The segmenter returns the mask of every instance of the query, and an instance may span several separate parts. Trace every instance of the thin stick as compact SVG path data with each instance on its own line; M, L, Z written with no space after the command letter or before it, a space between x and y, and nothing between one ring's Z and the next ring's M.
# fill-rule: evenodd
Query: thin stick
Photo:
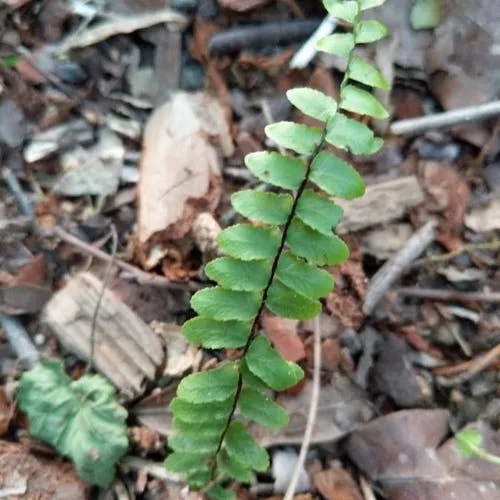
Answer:
M311 400L306 427L299 455L291 480L284 498L284 500L292 500L303 468L311 440L316 419L319 400L320 388L321 349L321 339L319 317L317 316L314 321L313 376L313 382Z
M0 313L0 325L5 333L9 343L19 359L28 368L32 368L38 360L39 356L37 350L23 326L17 318Z
M395 121L390 128L391 133L397 135L412 135L437 128L451 127L460 124L483 120L500 115L500 99L483 105L467 107L422 117Z
M500 292L489 291L479 292L462 292L451 290L422 288L402 287L395 290L395 294L411 297L425 299L444 301L455 301L470 302L474 301L492 303L500 303Z
M304 69L313 59L317 52L315 45L318 40L332 33L336 27L336 20L328 14L313 34L296 53L289 63L291 69Z
M90 353L87 370L89 372L94 368L95 347L96 339L97 321L100 308L105 292L107 288L113 266L118 245L118 234L113 223L111 227L112 249L111 258L107 264L101 288L94 310L91 323L90 344Z
M464 245L450 252L440 255L431 255L425 258L419 260L414 263L414 267L415 266L425 265L434 263L443 262L450 260L459 255L463 253L473 253L477 251L486 250L495 250L500 249L500 240L492 240L492 241L475 244Z
M132 15L126 15L112 16L109 21L104 21L80 33L70 35L57 46L57 52L62 53L67 52L73 49L93 45L102 41L114 35L130 33L162 23L170 23L182 30L188 24L188 19L183 15L169 8L159 9L161 10L148 11L143 13Z
M470 361L454 366L437 368L435 371L436 375L443 377L456 374L459 369L462 373L455 377L447 379L440 379L440 385L447 387L458 385L469 380L482 371L486 369L496 361L500 356L500 343L484 354Z
M99 249L83 241L69 233L59 226L56 226L52 232L62 240L72 245L81 251L103 261L108 262L112 260L117 267L129 273L141 284L155 286L163 288L186 290L196 290L200 288L197 283L192 282L180 283L173 282L162 276L149 273L142 270L118 258L114 258L110 255Z
M371 314L376 306L386 293L399 277L405 268L409 267L426 249L434 240L435 234L436 221L429 221L412 236L405 244L402 249L387 261L376 273L372 278L369 284L363 307L363 312L367 315Z

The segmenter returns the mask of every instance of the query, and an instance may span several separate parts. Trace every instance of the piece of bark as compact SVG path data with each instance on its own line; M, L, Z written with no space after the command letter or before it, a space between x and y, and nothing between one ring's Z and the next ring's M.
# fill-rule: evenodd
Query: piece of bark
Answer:
M401 218L406 212L424 201L424 194L416 177L412 176L405 177L382 182L367 186L365 195L361 198L347 201L335 200L344 209L344 216L336 230L339 234L343 234L356 231Z
M112 293L105 290L99 310L95 328L95 353L94 366L105 376L128 398L136 397L143 392L145 381L154 379L159 366L164 362L165 350L158 336L129 308ZM91 350L91 341L92 319L103 284L96 277L89 273L81 273L70 280L63 289L56 293L47 305L43 315L44 321L51 329L65 348L83 359L88 360Z

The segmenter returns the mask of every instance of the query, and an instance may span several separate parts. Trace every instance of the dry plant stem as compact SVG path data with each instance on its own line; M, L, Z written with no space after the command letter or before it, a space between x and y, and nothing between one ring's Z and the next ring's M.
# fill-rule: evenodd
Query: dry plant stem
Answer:
M455 301L472 302L474 301L490 303L500 303L500 292L489 291L479 292L462 292L451 290L406 287L402 287L395 290L395 294L410 297L425 299L444 301Z
M412 135L424 132L430 129L450 127L461 124L483 120L500 115L500 99L483 105L467 107L423 117L396 121L391 125L390 132L396 135Z
M28 334L18 319L14 317L0 313L0 325L5 333L9 343L19 359L27 368L31 369L38 360L39 356L36 348L32 342Z
M370 315L379 302L405 269L409 267L427 248L434 240L435 236L436 221L429 221L414 234L405 244L402 249L386 262L376 273L370 281L363 307L363 311L366 315Z
M122 270L131 274L138 283L145 285L155 286L163 288L194 291L200 288L195 282L177 283L171 281L164 277L146 272L120 259L115 258L103 251L83 241L69 233L58 225L53 230L53 234L65 242L75 247L81 251L98 259L108 262L112 260L115 265Z
M476 251L487 250L495 250L500 249L500 240L493 240L493 241L475 244L465 245L453 251L440 255L432 255L423 259L418 260L414 265L415 266L425 265L434 263L445 262L452 259L457 256L463 253L475 253Z
M455 366L438 368L435 370L435 374L442 377L445 377L459 373L459 375L452 378L440 380L440 385L447 387L459 385L469 380L482 371L486 369L494 363L500 356L500 343L488 352L472 360Z
M111 226L112 250L111 258L109 261L106 268L100 292L95 307L91 322L90 345L90 352L89 361L87 367L87 371L92 371L94 364L96 338L96 329L99 312L102 301L110 279L113 266L118 245L118 235L114 223Z
M57 52L62 53L67 52L75 48L79 48L93 45L117 34L130 33L162 23L171 23L182 29L187 25L188 21L186 17L179 13L169 8L159 10L146 12L133 15L119 16L114 16L108 21L104 21L76 35L71 35L57 47Z
M319 316L314 319L314 335L313 358L313 379L312 392L306 427L299 455L289 486L285 495L284 500L292 500L294 496L301 473L305 463L307 453L309 448L317 414L320 390L321 347L321 338Z

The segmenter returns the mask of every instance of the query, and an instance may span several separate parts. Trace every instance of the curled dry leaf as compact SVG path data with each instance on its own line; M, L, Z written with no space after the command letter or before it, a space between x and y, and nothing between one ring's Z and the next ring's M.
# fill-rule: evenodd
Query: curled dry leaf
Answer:
M212 145L212 141L218 142L224 155L229 156L234 150L222 109L216 100L203 93L190 94L179 92L167 102L153 112L145 128L140 169L139 192L138 229L139 254L143 262L147 260L149 250L154 243L171 243L183 237L191 230L192 224L199 212L203 210L211 210L218 204L221 179L219 162L216 149Z

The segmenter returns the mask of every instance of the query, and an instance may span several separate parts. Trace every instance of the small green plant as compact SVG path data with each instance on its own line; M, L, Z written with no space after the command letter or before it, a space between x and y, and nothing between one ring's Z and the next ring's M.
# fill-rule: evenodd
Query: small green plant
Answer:
M461 454L466 458L480 458L489 462L500 465L500 457L491 453L486 451L482 446L482 442L483 440L481 434L476 429L464 429L455 435L456 446Z
M117 403L114 388L100 375L86 375L74 382L66 375L62 362L50 361L41 361L31 370L22 375L18 396L19 407L28 415L31 435L53 446L63 455L70 457L75 464L77 472L84 480L104 488L109 486L115 475L115 463L126 453L128 446L127 427L125 423L127 411Z
M281 122L267 126L265 131L269 139L297 155L264 151L246 155L245 162L250 171L260 180L273 186L273 192L245 190L232 195L232 203L237 212L258 224L243 223L224 229L217 242L226 256L214 260L206 266L206 275L218 285L198 292L192 297L191 306L199 315L183 324L183 333L190 342L208 349L240 348L238 360L224 363L212 370L187 376L179 384L176 397L171 404L175 432L168 443L172 451L165 464L172 471L186 474L187 483L194 489L207 491L208 496L219 499L234 498L234 492L224 487L228 481L251 482L255 471L267 471L269 464L268 454L255 440L247 428L248 420L274 429L287 425L289 415L270 398L271 391L281 391L297 384L304 376L301 367L282 358L260 329L260 319L265 307L278 316L302 320L314 318L321 310L321 299L332 291L334 284L330 274L319 267L339 264L348 258L349 252L345 243L332 232L342 217L342 209L332 201L331 197L352 199L363 195L365 189L362 179L352 166L328 150L328 145L355 154L369 155L378 151L383 143L369 127L349 116L347 112L379 119L388 118L387 110L366 88L389 89L380 71L354 53L355 46L377 41L387 35L386 27L374 19L362 19L362 12L382 4L385 0L323 0L328 13L353 26L349 32L332 34L317 43L318 50L346 58L347 70L340 87L339 103L323 93L309 88L297 88L287 92L288 100L303 113L317 120L321 125L316 127L290 122Z

